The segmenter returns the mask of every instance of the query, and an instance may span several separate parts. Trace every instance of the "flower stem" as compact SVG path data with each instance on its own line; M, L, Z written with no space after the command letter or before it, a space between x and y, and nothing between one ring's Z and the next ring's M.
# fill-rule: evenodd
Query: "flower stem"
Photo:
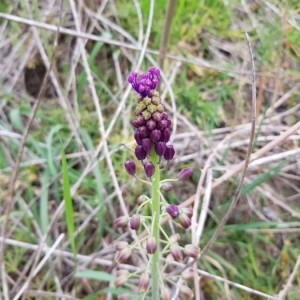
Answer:
M159 157L155 152L153 148L150 156L151 162L155 165L155 170L154 174L152 178L152 218L153 216L152 225L152 234L155 239L157 247L156 252L152 256L151 260L152 270L151 278L152 292L152 300L156 300L159 299L159 282L160 278L159 269L160 249L159 245L160 239L160 180Z

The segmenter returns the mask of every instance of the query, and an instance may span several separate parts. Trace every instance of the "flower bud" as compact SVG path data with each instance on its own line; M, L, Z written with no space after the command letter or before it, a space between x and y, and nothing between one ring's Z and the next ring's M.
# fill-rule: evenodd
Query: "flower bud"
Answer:
M155 239L153 236L150 236L147 241L146 245L146 249L148 254L154 254L156 251L157 247Z
M134 133L134 137L136 141L136 142L138 145L142 145L142 138L139 131L138 130Z
M164 119L162 120L157 123L157 127L159 130L163 130L167 128L168 126L168 120Z
M180 288L180 295L182 299L187 299L185 300L193 299L194 296L192 290L188 287L184 285L183 284Z
M191 218L189 218L186 214L182 213L179 216L178 221L183 228L188 229L191 225Z
M145 138L142 140L142 144L143 148L147 154L150 152L152 145L152 143L150 139L149 138Z
M122 263L127 261L131 254L131 248L129 247L125 247L127 248L124 248L116 253L115 260L118 263Z
M161 119L164 119L162 120L167 119L168 119L168 113L164 111L164 112L161 113Z
M180 180L184 180L182 181L189 179L192 174L192 170L188 168L183 168L185 169L182 169L178 176L179 181Z
M142 160L146 158L147 154L143 147L141 145L137 145L135 149L135 154L138 160Z
M164 158L167 160L172 160L175 154L175 150L173 145L167 145L166 148L164 155Z
M169 289L165 287L164 286L161 290L160 299L163 300L171 300L171 293Z
M137 199L137 204L140 205L146 201L147 201L148 197L144 195L140 195Z
M147 127L145 126L141 126L138 130L140 134L141 137L144 138L148 137L149 135L149 131Z
M161 140L162 141L166 143L169 141L171 135L171 131L170 128L167 128L163 130Z
M185 208L181 208L181 213L185 214L190 218L192 217L193 213L193 209L190 207L183 207Z
M155 143L159 142L160 139L162 134L160 130L156 129L153 129L155 130L151 131L150 136L150 138L153 143Z
M156 112L152 114L152 119L156 122L158 122L163 118L161 117L162 113Z
M129 246L129 244L127 242L123 241L116 241L114 244L114 246L115 250L119 251Z
M147 177L151 178L153 175L155 171L155 167L153 163L151 162L146 162L144 165L144 170Z
M147 273L143 273L140 278L138 288L139 286L139 292L141 293L145 293L147 291L149 284L149 275Z
M158 156L162 156L165 152L166 148L166 146L165 142L157 142L159 143L155 144L155 151Z
M124 227L128 224L128 217L124 216L122 216L118 218L114 221L114 226L115 228Z
M197 259L199 255L199 248L195 245L191 244L187 244L186 246L185 244L184 250L183 250L185 254L186 255L195 259Z
M167 206L166 211L172 218L172 219L176 219L180 214L179 209L177 205L172 204L172 205Z
M136 214L137 215L133 215L130 219L129 224L131 229L136 230L138 230L140 226L141 221L140 220L140 215Z
M128 279L129 272L126 270L118 270L116 273L116 279L114 283L115 287L119 287L123 285Z
M144 118L140 115L138 116L136 116L132 122L132 125L136 128L138 128L144 125L145 123L145 122Z
M171 253L175 261L181 261L183 257L182 251L181 250L178 244L176 243L172 243L170 247Z
M173 190L173 186L170 182L167 182L163 183L161 187L162 191L166 192L166 193L172 190Z
M176 234L171 235L169 239L170 243L177 243L180 239L180 235L178 233L174 233Z
M133 161L129 160L125 162L124 165L126 170L128 174L134 176L136 172L136 165Z
M149 119L146 123L147 128L151 131L155 129L156 127L156 123L153 119Z

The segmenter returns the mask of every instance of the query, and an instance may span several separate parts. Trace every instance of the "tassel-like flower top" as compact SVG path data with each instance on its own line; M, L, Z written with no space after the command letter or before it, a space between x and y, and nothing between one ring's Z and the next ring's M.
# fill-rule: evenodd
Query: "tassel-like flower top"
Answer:
M133 73L128 77L128 81L139 95L135 112L135 117L132 123L136 130L134 135L137 145L135 149L135 154L138 160L144 160L150 152L153 149L158 156L163 157L167 160L173 159L175 153L173 145L168 145L171 133L170 126L171 126L171 122L161 102L159 92L155 90L160 80L160 72L157 68L151 67L146 74Z

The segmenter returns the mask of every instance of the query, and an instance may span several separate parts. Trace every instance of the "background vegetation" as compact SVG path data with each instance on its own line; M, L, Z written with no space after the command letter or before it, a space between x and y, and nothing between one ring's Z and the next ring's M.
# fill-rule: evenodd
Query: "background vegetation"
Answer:
M139 69L143 71L158 61L159 47L165 21L167 1L155 1L153 12L150 0L130 1L61 1L16 0L0 2L0 152L1 296L5 299L110 299L124 291L113 287L115 267L113 241L131 239L127 229L123 232L113 229L113 220L120 215L131 214L138 196L145 191L143 186L128 176L123 168L124 160L133 158L132 149L134 144L130 122L134 96L127 83L127 77L141 61ZM218 239L198 264L202 299L262 299L271 296L299 300L300 289L299 260L300 206L300 101L300 26L298 1L177 0L162 72L164 76L160 87L165 104L173 118L173 138L177 158L166 173L170 177L183 167L192 167L195 173L189 182L176 185L168 195L171 202L193 206L198 204L197 217L201 213L203 198L194 196L201 185L210 204L205 211L206 220L199 246L204 248L233 199L249 140L251 113L251 62L244 31L249 33L255 59L257 94L257 126L253 160L247 172L241 198ZM183 241L190 241L192 231L179 231ZM194 289L194 281L189 281L190 288Z

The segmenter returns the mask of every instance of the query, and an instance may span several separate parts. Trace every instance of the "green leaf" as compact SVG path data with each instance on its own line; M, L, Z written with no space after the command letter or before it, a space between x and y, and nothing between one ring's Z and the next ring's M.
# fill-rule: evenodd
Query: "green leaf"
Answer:
M88 270L83 270L85 271L80 271L75 274L76 279L77 278L81 278L90 279L101 281L110 282L115 280L115 277L112 275L108 273L100 271Z
M61 152L62 167L63 185L63 193L65 205L66 219L68 231L68 233L71 245L72 250L75 256L77 254L75 245L74 234L75 230L74 225L74 219L73 215L74 215L72 200L70 192L70 186L68 174L68 170L67 163L65 155L63 148L62 147Z

